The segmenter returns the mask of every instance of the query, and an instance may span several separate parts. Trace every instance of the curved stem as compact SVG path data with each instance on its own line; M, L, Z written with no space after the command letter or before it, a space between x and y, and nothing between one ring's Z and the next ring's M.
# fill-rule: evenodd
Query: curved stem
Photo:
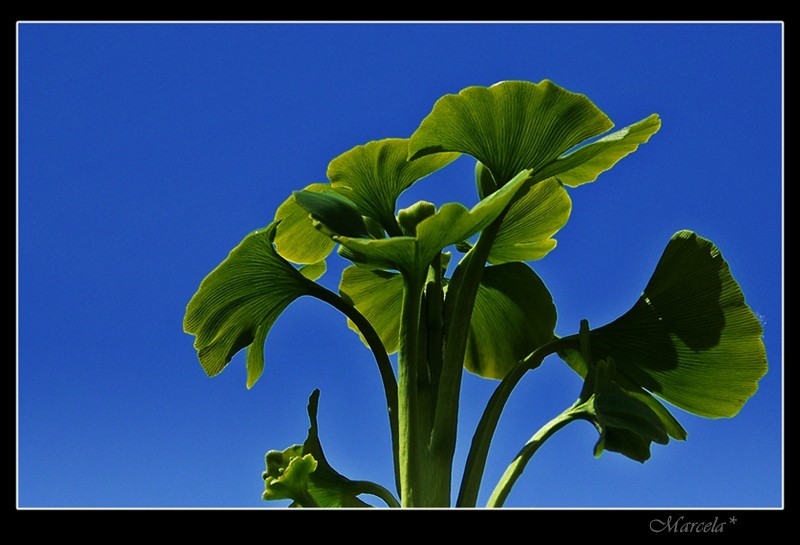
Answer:
M557 339L541 346L517 364L504 378L495 390L488 402L474 434L467 459L456 505L460 507L475 507L482 478L492 439L504 407L511 393L526 372L539 366L547 356L564 349L577 347L577 336L571 336Z
M395 486L400 492L399 430L398 419L398 388L393 369L386 350L379 336L367 319L353 306L333 292L321 286L316 285L314 296L339 310L356 325L369 346L377 363L382 381L386 399L391 434L395 480Z
M528 462L542 444L556 432L571 422L580 419L586 419L586 403L575 402L577 403L547 423L528 441L514 460L508 467L495 488L487 503L487 507L502 507L513 486L524 470Z
M351 489L356 495L361 494L369 494L377 497L384 501L389 508L400 508L400 503L388 489L376 483L369 481L352 481L350 485Z

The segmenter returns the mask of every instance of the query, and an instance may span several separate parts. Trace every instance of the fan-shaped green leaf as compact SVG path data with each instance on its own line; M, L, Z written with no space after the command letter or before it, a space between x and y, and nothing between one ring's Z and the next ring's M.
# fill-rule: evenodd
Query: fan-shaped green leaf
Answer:
M447 165L458 157L458 153L440 154L412 162L408 161L408 139L390 138L357 146L334 159L329 164L327 174L333 188L356 204L363 215L377 220L387 232L393 235L398 235L395 217L396 201L400 194L418 180Z
M551 295L542 281L530 267L522 263L509 263L485 268L477 294L471 320L465 362L466 369L483 377L501 379L521 360L541 345L552 340L556 321L556 311Z
M757 390L757 382L768 371L761 324L747 304L739 286L730 273L729 267L714 244L690 231L680 231L672 237L642 295L629 311L613 322L590 332L592 352L597 358L612 356L616 363L618 383L628 390L646 389L684 410L706 417L732 417ZM574 353L564 358L582 376L586 376L586 364Z
M247 387L251 388L262 373L264 364L264 344L271 326L287 306L300 296L312 294L316 285L276 253L273 246L275 223L264 229L251 233L202 281L198 290L187 305L184 321L184 331L195 336L195 347L202 367L210 377L221 372L239 350L246 347Z
M276 210L275 219L278 224L274 241L278 254L290 261L300 264L311 264L319 262L325 259L335 247L335 243L326 235L315 228L308 211L296 202L293 194ZM312 184L303 189L307 191L315 191L319 192L332 189L329 184Z
M647 142L651 136L660 129L661 123L658 114L653 114L643 120L603 137L595 142L586 145L567 155L563 156L543 169L537 178L541 176L557 176L562 183L571 187L594 181L601 173L609 169L620 160L637 149L639 145Z
M556 247L556 241L551 237L566 224L571 212L571 200L567 192L555 177L536 183L529 179L518 192L507 213L497 234L488 259L490 263L496 264L515 261L530 261L540 259Z
M379 270L371 270L356 266L350 266L343 271L339 288L341 296L355 307L373 326L380 338L388 354L392 354L398 350L400 317L403 297L403 279L400 274ZM358 328L348 319L348 325L361 336L362 341L366 343Z
M545 79L539 83L520 81L504 81L489 87L469 87L454 95L446 95L437 101L429 114L410 138L409 157L414 159L434 153L455 151L470 154L489 168L498 186L504 185L521 170L530 169L535 180L541 180L538 171L578 144L610 129L613 125L609 118L583 95L570 92Z

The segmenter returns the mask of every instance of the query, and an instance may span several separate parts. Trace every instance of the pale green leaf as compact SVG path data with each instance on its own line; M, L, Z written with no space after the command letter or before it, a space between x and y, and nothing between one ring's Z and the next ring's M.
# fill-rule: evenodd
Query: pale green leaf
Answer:
M247 388L252 387L263 371L264 361L263 349L265 340L272 325L285 308L298 297L312 294L316 286L274 251L273 242L275 223L264 229L251 233L202 281L198 290L187 305L184 321L184 331L195 336L194 344L202 367L210 377L222 371L238 351L250 345L247 352Z
M571 153L560 158L541 171L540 176L557 176L563 184L573 187L593 181L603 172L609 169L620 160L637 149L639 145L647 142L660 128L661 122L657 114L653 114L643 120L603 137L595 142L583 146Z
M471 372L487 378L502 379L517 363L543 344L552 340L556 321L556 311L551 295L542 281L530 267L522 263L510 263L485 268L477 294L471 320L464 367Z
M319 262L306 265L299 267L298 270L304 277L310 280L316 280L322 276L327 270L327 266L325 261L319 261Z
M473 156L489 168L498 186L502 186L522 170L530 169L535 180L544 179L538 175L539 171L575 146L610 129L613 125L610 119L583 95L570 92L545 79L538 84L524 81L504 81L489 87L471 86L456 94L446 95L438 100L429 114L410 138L409 157L413 159L438 152L461 152Z
M335 243L326 235L315 228L308 211L295 202L295 198L292 194L276 211L275 220L278 224L274 242L278 254L290 261L300 264L311 264L319 262L325 259L335 247ZM312 184L303 189L307 191L323 191L331 189L329 184Z
M390 138L357 146L332 160L328 167L327 174L333 188L356 204L363 215L377 220L388 233L398 235L395 217L396 201L400 194L414 183L450 163L458 157L457 153L440 154L415 161L408 161L408 139Z
M351 304L370 322L380 338L388 354L392 354L398 350L399 342L399 325L403 296L403 279L401 274L378 270L371 270L356 266L350 266L343 271L339 288L341 296ZM348 319L348 325L361 336L362 340L366 343L358 328Z
M515 261L529 261L541 259L556 246L556 241L551 237L566 224L571 212L571 200L567 192L556 178L551 178L537 183L528 180L518 192L507 213L497 234L488 259L490 263L496 264Z
M288 499L295 500L293 506L318 507L315 500L308 492L311 474L317 469L317 463L312 454L294 454L298 449L294 446L281 451L271 451L266 454L266 461L268 469L265 476L265 490L261 498L265 500L279 500Z

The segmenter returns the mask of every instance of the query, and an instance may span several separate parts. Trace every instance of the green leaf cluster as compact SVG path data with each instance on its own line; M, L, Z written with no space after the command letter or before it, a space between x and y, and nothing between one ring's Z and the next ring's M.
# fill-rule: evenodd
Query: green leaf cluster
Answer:
M449 506L462 370L498 381L476 430L461 481L457 506L475 505L494 429L516 384L550 355L557 354L585 381L577 401L531 437L495 488L489 505L500 506L536 449L556 431L574 420L589 420L600 433L594 455L610 450L644 463L651 455L651 445L686 439L686 431L660 400L689 412L711 418L734 416L754 393L767 368L762 330L716 245L691 231L679 231L670 239L646 287L629 311L610 323L590 331L586 323L575 335L556 337L557 310L550 291L531 265L557 248L555 237L573 213L569 190L593 181L651 138L662 126L655 113L614 132L612 120L585 96L547 82L505 81L488 87L476 86L440 98L410 137L378 140L351 148L329 162L325 182L308 184L281 203L267 228L248 234L204 280L187 307L183 329L194 336L200 364L210 377L222 371L238 351L246 349L247 387L251 388L263 373L265 340L276 319L297 298L308 295L335 306L376 357L387 400L397 487L403 506ZM396 500L384 489L340 476L326 461L316 433L317 391L308 403L311 427L305 444L267 453L264 499L291 499L294 505L310 507L358 507L367 505L355 495L370 490L390 505ZM424 200L398 211L397 201L408 188L463 156L474 159L477 203L470 207L457 202L435 204ZM334 249L348 262L335 294L317 284ZM388 356L397 352L396 372Z

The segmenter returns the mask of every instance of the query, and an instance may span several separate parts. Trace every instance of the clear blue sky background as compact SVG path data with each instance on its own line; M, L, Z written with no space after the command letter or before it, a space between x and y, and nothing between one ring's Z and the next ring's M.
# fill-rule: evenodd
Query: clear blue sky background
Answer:
M262 502L264 453L304 441L307 427L306 402L313 389L320 388L320 435L330 463L346 476L392 485L388 427L379 375L370 354L335 311L314 300L297 300L277 323L266 343L266 374L247 392L242 354L219 377L207 378L181 325L185 307L201 281L246 234L271 222L276 207L295 189L324 180L328 161L346 150L374 139L409 136L441 95L509 79L549 80L588 97L622 127L659 112L664 125L651 141L594 182L571 191L574 210L555 251L534 266L552 292L559 311L558 334L574 333L582 317L597 327L621 315L637 299L672 233L689 228L717 243L762 323L770 368L757 393L734 419L707 420L674 409L689 434L688 441L653 446L651 460L642 465L611 452L594 459L595 430L583 422L566 427L538 452L506 503L514 507L774 507L782 506L782 328L782 25L774 23L654 24L23 24L18 25L18 506L23 507L268 507L286 504ZM581 386L577 376L559 360L551 359L521 382L501 420L481 495L482 503L521 445L543 424L574 401ZM403 196L402 206L423 198L436 202L476 202L471 160L463 158ZM459 454L454 473L458 482L471 432L495 383L465 373ZM334 255L323 283L334 288L344 262Z

